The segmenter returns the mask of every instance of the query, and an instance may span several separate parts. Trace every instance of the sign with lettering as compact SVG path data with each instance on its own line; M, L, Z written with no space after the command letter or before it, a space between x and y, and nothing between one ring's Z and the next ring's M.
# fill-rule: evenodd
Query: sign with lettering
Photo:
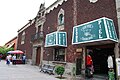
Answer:
M67 41L65 40L67 40L66 36L66 32L60 32L56 31L58 32L54 32L46 35L45 46L45 47L56 46L60 46L67 47Z
M73 27L73 31L72 44L76 44L85 43L97 41L107 40L111 40L117 42L118 40L115 29L113 22L114 21L105 17L92 21L91 21L87 23L86 23Z

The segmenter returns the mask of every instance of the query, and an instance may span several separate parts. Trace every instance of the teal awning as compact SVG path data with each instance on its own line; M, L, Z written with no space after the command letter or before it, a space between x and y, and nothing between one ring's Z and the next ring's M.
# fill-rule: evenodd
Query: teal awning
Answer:
M68 47L67 46L67 37L66 32L59 32L57 31L46 35L45 43L45 47L58 46Z
M91 43L98 41L107 41L111 42L109 41L114 42L118 42L118 39L116 34L115 27L113 22L114 21L105 17L104 17L102 18L88 22L77 26L73 27L73 33L72 40L72 44L76 44L87 43L93 42Z

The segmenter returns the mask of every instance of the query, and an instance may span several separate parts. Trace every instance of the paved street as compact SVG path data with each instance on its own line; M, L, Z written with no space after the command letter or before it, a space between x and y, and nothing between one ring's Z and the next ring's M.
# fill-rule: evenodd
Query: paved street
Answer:
M19 64L21 65L12 65L12 64L8 66L9 65L6 65L5 61L1 61L0 64L0 80L58 80L60 79L56 79L55 76L46 74L39 72L39 68L35 66L27 65L29 64L23 65Z
M27 65L29 64L24 65L18 64L20 65L12 65L12 64L8 66L7 64L6 66L6 62L2 60L0 63L0 80L61 80L54 77L57 75L50 75L40 72L39 73L39 69L37 66ZM97 78L95 77L91 79L82 79L84 78L80 79L80 77L76 78L76 80L107 80L102 78ZM66 79L61 79L64 80L74 80L70 78L70 76Z

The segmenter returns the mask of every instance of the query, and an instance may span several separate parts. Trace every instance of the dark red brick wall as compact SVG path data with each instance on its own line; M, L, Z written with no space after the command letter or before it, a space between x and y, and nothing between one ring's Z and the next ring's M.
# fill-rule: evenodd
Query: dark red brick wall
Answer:
M80 24L94 20L102 17L106 17L112 19L113 19L113 20L115 24L116 30L118 30L117 20L116 7L115 0L98 0L98 2L94 3L90 3L89 0L77 0L78 5L77 6L77 12L78 10L77 14L79 14L77 16L78 20L77 18L77 23ZM118 31L117 32L118 34Z
M61 5L60 4L57 8L53 8L55 9L49 12L51 13L46 14L46 21L44 25L44 33L45 35L52 32L56 31L57 29L58 23L57 25L58 20L57 22L58 16L58 14L61 8L65 11L65 15L64 13L65 17L64 15L65 21L64 19L65 23L65 30L63 30L67 32L67 38L69 41L68 40L68 45L71 44L72 33L73 21L73 0L67 0L69 1L65 2ZM45 49L44 57L45 61L47 58L46 56L49 52L50 56L50 60L53 60L53 48L45 48L44 51Z
M31 35L35 34L36 32L35 24L33 24L24 30L25 32L25 42L26 43L22 44L21 43L22 32L18 34L18 47L17 48L25 52L26 52L26 57L29 59L31 59L32 55L32 49L33 51L32 46L31 39Z
M94 3L90 3L89 0L76 0L77 2L77 23L78 25L81 24L97 19L103 17L107 17L113 19L114 23L115 23L115 27L117 31L117 35L118 33L118 29L117 20L115 0L98 0L98 2ZM47 14L46 15L46 21L44 25L44 31L45 35L48 33L56 31L58 25L57 24L57 19L58 13L61 8L65 11L65 18L64 16L65 22L65 30L63 30L67 32L67 57L66 55L67 62L73 62L77 56L79 54L75 53L76 49L77 47L78 49L78 45L74 45L73 47L72 42L72 31L74 26L73 19L74 15L73 14L74 7L73 6L73 0L67 0L69 1L65 2L61 5L60 5L49 13ZM54 59L51 57L53 57L52 54L53 56L52 52L53 54L52 48L45 48L44 51L45 49L44 59L47 59L46 56L47 53L50 53L50 58L51 56L50 60Z

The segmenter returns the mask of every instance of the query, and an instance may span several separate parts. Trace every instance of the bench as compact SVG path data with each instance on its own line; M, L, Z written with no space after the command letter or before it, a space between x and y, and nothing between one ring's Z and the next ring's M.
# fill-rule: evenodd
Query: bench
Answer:
M54 74L55 65L50 65L48 68L47 73L51 75L51 74L55 75Z
M42 64L44 65L42 66L40 72L42 72L47 73L51 75L52 73L54 76L54 71L55 65L46 64Z

